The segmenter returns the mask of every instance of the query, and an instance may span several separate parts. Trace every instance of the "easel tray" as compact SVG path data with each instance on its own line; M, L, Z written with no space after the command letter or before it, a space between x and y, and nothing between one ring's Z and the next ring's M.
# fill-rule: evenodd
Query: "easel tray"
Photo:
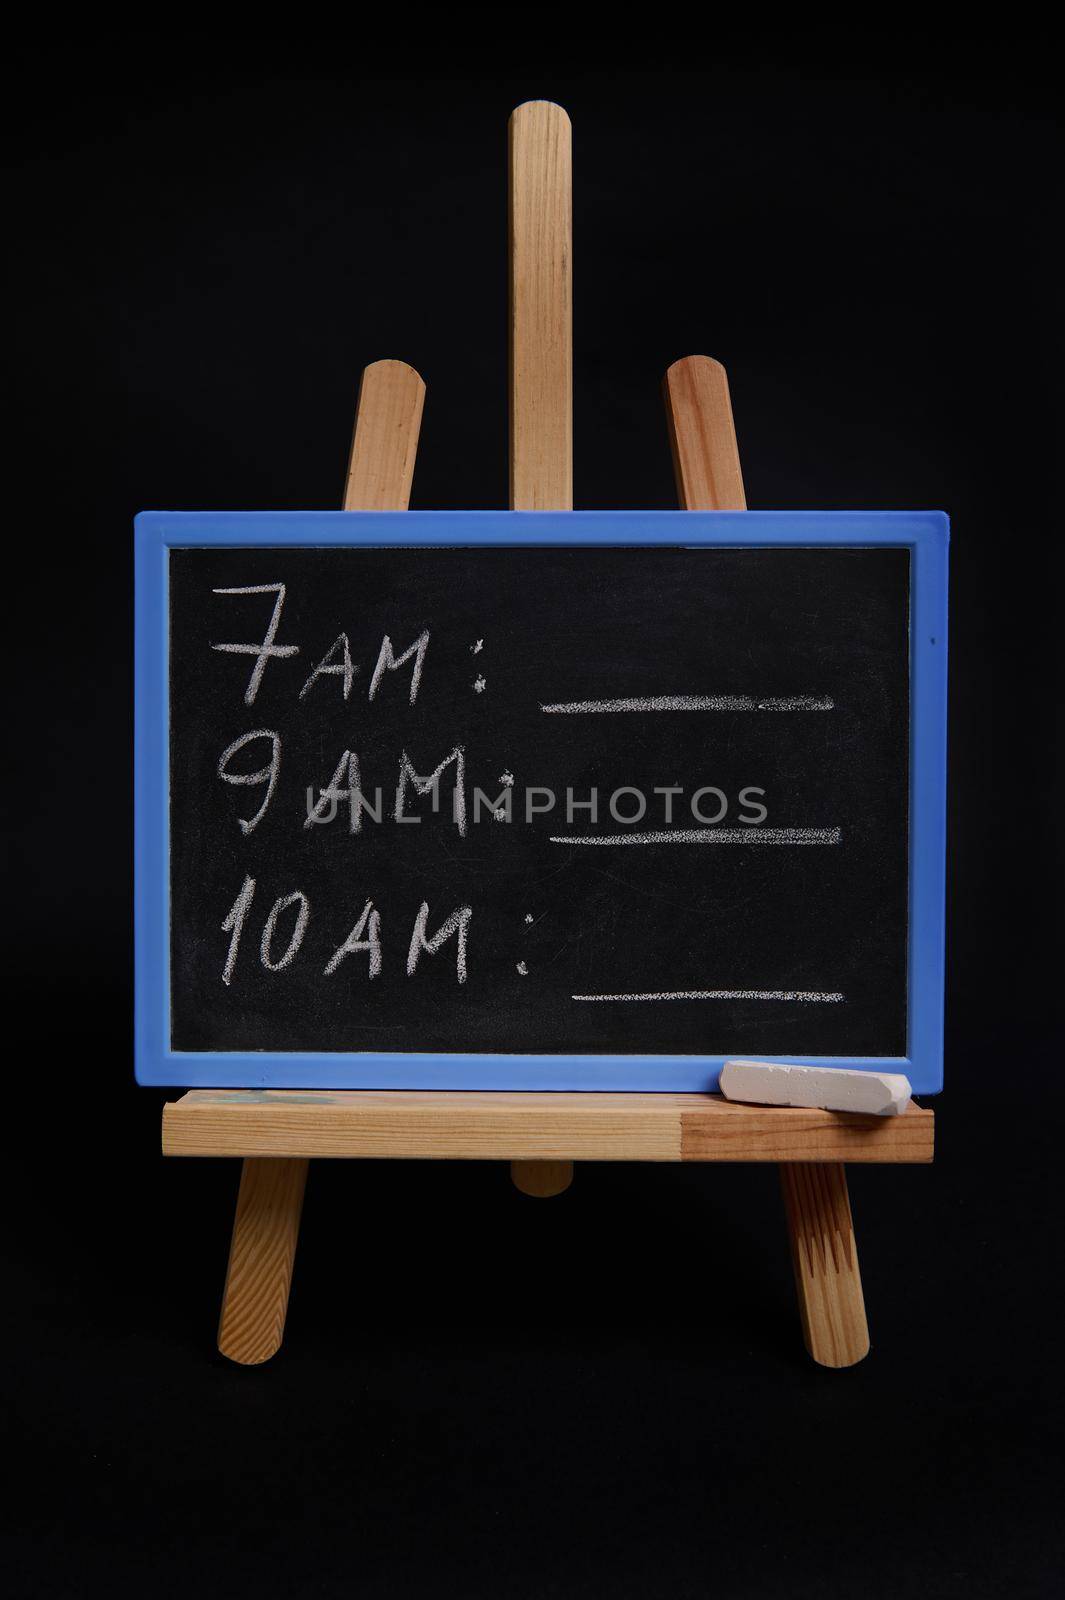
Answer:
M929 1163L933 1157L934 1113L911 1102L902 1116L881 1118L803 1108L746 1106L699 1094L511 1093L388 1091L241 1091L193 1090L164 1108L163 1153L169 1156L362 1158L554 1161Z

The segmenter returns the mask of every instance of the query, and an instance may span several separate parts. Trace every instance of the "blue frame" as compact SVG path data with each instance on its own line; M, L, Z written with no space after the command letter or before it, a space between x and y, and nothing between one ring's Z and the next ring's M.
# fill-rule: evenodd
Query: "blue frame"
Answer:
M941 512L626 512L457 512L141 513L135 523L135 1052L137 1080L144 1084L205 1087L424 1088L479 1090L709 1091L715 1088L724 1058L682 1055L547 1055L430 1053L175 1052L170 1049L169 976L168 551L176 547L306 546L329 547L449 546L904 547L911 551L911 720L907 1057L776 1057L768 1059L906 1072L916 1093L934 1093L942 1087L947 669L946 664L948 519Z

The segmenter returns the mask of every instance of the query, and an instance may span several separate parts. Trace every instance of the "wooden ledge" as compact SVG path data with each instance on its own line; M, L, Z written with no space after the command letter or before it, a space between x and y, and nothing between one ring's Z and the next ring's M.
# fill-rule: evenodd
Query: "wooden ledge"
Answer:
M934 1114L911 1103L901 1116L880 1118L810 1109L747 1106L700 1094L422 1092L418 1091L285 1091L195 1090L163 1108L162 1150L169 1156L629 1161L927 1163L933 1158Z

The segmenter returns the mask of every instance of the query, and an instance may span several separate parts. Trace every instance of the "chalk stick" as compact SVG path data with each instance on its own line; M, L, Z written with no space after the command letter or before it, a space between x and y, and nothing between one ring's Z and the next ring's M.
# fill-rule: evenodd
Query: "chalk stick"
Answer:
M760 1104L819 1108L882 1116L898 1115L905 1110L911 1095L911 1086L906 1075L850 1069L837 1069L736 1059L725 1061L720 1078L721 1093L730 1100Z

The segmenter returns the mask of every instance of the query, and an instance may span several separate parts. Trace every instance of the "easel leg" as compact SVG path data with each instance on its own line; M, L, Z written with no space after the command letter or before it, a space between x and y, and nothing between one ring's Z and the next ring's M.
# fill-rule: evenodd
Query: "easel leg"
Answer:
M849 1367L868 1353L869 1339L844 1167L839 1164L781 1164L781 1174L802 1324L807 1349L815 1361L828 1367ZM664 391L679 497L685 510L745 510L746 502L726 374L720 363L704 356L689 356L674 363L666 373Z
M308 1166L307 1159L244 1159L218 1336L218 1350L241 1364L259 1364L275 1354L282 1340ZM343 503L345 510L405 510L408 506L426 388L419 374L404 361L384 360L369 364L363 372Z
M534 1197L550 1197L565 1191L573 1181L573 1165L572 1161L531 1160L527 1161L512 1161L510 1165L512 1181L521 1192Z
M282 1342L308 1166L307 1158L246 1158L243 1163L218 1335L218 1350L238 1364L259 1364L274 1355Z
M840 1368L858 1363L868 1352L870 1344L844 1165L789 1163L780 1168L800 1314L806 1348L814 1360L825 1367Z
M510 502L514 510L573 509L572 295L572 174L571 131L568 115L556 104L537 100L518 106L509 123L510 420ZM522 1193L544 1198L565 1191L573 1181L573 1163L566 1161L512 1161L512 1181Z

